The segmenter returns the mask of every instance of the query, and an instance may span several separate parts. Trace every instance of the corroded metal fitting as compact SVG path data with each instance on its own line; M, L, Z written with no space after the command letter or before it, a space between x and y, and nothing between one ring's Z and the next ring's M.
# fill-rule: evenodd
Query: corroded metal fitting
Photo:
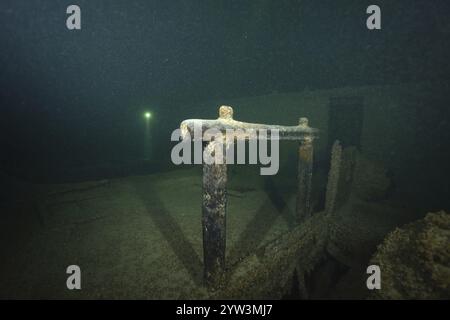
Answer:
M221 106L219 109L219 118L222 119L233 119L233 108L229 106Z

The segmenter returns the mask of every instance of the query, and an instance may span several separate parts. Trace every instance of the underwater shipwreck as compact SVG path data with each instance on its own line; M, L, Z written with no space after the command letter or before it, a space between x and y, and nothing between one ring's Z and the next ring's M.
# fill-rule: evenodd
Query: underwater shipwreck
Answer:
M0 200L0 300L29 299L85 300L112 299L174 300L178 307L208 305L219 304L218 300L450 300L450 40L450 0L379 0L375 5L354 0L321 2L309 0L207 1L196 2L182 1L103 0L74 2L34 0L25 1L1 0L0 5ZM250 313L266 312L266 304L254 304ZM297 314L302 305L289 302ZM165 312L176 312L162 303Z
M385 201L392 182L383 166L365 157L354 143L354 133L334 140L329 151L327 164L314 165L316 141L320 141L322 131L311 127L307 118L300 117L297 126L267 125L235 121L233 108L221 106L217 120L186 120L181 123L181 132L191 132L196 121L202 121L202 129L246 129L278 128L280 142L287 140L289 152L281 152L281 156L292 153L297 164L281 175L261 176L257 165L204 164L151 175L139 175L62 185L31 185L18 181L11 181L17 189L28 190L34 214L20 251L10 252L3 274L9 274L1 283L3 297L31 298L107 298L184 299L378 299L411 299L445 298L449 297L449 216L445 211L429 213L422 219L402 225L411 220L406 211ZM59 271L75 262L83 268L82 290L74 292L63 289L66 274ZM383 271L382 290L369 291L366 286L368 265L378 265ZM27 201L15 205L15 212L27 211ZM18 223L16 215L9 223L9 229ZM233 137L236 141L250 139L245 135ZM338 121L330 114L329 121ZM210 147L203 142L204 151Z

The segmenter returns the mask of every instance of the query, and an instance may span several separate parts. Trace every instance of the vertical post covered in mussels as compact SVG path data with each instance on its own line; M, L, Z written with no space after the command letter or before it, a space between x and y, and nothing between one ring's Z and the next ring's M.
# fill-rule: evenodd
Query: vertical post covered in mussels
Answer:
M299 144L298 155L298 187L296 203L296 208L297 222L301 223L311 215L311 196L312 182L313 160L313 142L314 138L313 135L305 135ZM299 126L305 127L309 127L307 118L299 118Z
M331 159L330 170L328 176L328 180L326 190L325 210L327 214L331 214L335 211L338 192L340 173L342 157L342 148L339 141L337 139L332 146Z
M225 265L226 231L226 212L227 198L226 193L227 171L226 164L203 164L203 191L202 214L203 241L204 259L204 277L207 285L212 286L221 282L224 273Z
M202 212L203 245L204 267L204 278L207 286L214 287L220 285L223 281L225 269L226 231L226 218L227 196L226 192L227 176L227 166L224 154L222 154L222 163L203 163L203 189ZM223 141L211 141L205 148L204 158L220 148L223 150ZM233 111L231 107L222 106L219 110L219 118L222 119L232 118Z

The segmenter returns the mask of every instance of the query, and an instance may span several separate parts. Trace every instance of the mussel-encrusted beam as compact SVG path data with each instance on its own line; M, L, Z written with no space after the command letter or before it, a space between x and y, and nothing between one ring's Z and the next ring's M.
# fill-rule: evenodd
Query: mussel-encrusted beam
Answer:
M280 140L301 140L306 136L313 136L319 133L317 129L309 127L307 122L303 122L296 126L288 126L272 125L252 123L249 123L233 120L233 108L226 106L221 106L219 110L219 118L214 120L202 119L189 119L182 122L180 126L181 132L183 137L188 134L194 139L194 128L201 128L202 139L205 140L210 141L210 137L202 133L209 129L215 129L220 131L224 134L226 134L226 130L246 130L249 132L245 132L241 135L236 135L235 138L240 139L247 139L252 131L265 130L269 131L274 130L278 130Z

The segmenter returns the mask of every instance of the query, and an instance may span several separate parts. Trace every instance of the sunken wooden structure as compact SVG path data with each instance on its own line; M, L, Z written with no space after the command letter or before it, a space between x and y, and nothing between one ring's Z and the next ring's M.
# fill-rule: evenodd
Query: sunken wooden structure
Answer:
M300 118L297 126L286 126L250 123L234 120L232 106L220 106L219 111L219 117L213 120L193 119L186 120L181 123L180 127L183 138L190 136L199 139L197 128L201 129L201 139L206 143L203 156L212 152L211 148L215 150L223 150L233 144L235 140L261 139L257 131L273 132L275 129L278 134L269 138L265 134L262 139L295 140L299 141L298 158L298 191L296 207L297 223L305 221L311 214L311 190L313 155L313 143L319 130L309 127L308 118ZM222 163L203 162L203 186L202 219L204 263L204 279L206 284L213 287L220 286L224 279L225 275L226 222L227 194L226 190L227 178L227 164L224 156ZM229 141L212 140L208 133L215 130L226 136L227 130L233 130L233 142Z

